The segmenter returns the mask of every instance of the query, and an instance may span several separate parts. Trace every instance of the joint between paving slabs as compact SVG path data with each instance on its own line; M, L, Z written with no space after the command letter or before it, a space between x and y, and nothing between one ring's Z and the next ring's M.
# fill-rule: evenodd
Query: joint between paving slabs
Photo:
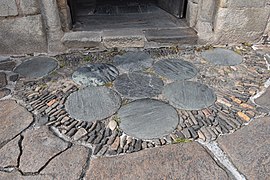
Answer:
M81 176L80 174L79 180L84 180L84 176L85 178L86 173L88 170L90 166L92 154L92 150L89 148L88 150L88 154L87 159L82 169Z

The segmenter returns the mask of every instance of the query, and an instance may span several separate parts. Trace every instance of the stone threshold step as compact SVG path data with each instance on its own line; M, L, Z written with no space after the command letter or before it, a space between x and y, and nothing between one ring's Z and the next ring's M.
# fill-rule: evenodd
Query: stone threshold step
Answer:
M144 31L139 29L118 29L114 30L94 31L78 31L65 33L64 37L62 38L62 42L66 47L71 48L91 48L95 47L116 48L114 47L121 48L143 48L147 42L166 43L176 44L181 45L192 45L197 44L198 37L196 31L191 28L177 28L175 29L153 29Z

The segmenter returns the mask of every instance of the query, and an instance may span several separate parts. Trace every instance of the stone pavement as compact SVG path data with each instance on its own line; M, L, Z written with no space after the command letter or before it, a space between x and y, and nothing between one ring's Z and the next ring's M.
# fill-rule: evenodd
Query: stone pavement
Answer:
M269 51L261 51L246 45L239 45L220 48L206 47L188 47L181 49L177 47L152 49L136 52L116 51L94 52L81 51L49 57L10 57L0 62L0 179L144 179L268 179L270 175L270 134L269 99L270 95L268 62L267 61Z

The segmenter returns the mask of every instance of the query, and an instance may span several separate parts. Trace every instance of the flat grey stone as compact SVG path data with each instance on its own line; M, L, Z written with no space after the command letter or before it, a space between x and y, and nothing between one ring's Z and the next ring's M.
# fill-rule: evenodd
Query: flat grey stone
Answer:
M204 51L206 52L202 52L202 57L208 61L216 65L231 66L237 65L241 63L243 61L242 56L233 51L225 49L219 48L215 48L215 49Z
M171 106L163 102L155 100L149 99L145 99L141 100L137 100L130 103L120 108L118 115L120 119L121 123L120 124L120 128L127 134L134 137L142 139L147 139L160 138L166 135L171 133L176 127L178 123L178 115L175 109Z
M190 110L198 110L211 106L216 100L216 96L213 90L211 89L206 85L197 82L187 81L178 81L165 86L163 93L165 97L169 102L170 104L179 109Z
M15 68L14 72L15 72L28 79L37 79L45 76L55 69L58 65L57 61L54 59L47 57L33 57L24 62Z
M14 61L2 62L2 64L0 60L0 70L7 71L12 71L16 65L16 63Z
M270 175L270 120L269 116L264 118L254 119L250 124L244 127L230 135L222 136L219 138L218 143L225 153L228 155L232 162L240 172L244 174L247 179L265 180L269 179Z
M1 126L0 131L0 145L4 142L5 142L13 138L20 133L30 125L33 120L32 114L27 111L26 109L19 105L14 101L10 100L3 100L5 101L0 101L0 122Z
M5 87L7 84L6 74L4 72L0 72L0 88Z
M0 54L0 62L5 62L10 60L10 57L6 56L1 56Z
M119 74L119 72L116 67L113 66L109 64L99 63L97 64L88 64L83 67L80 67L73 73L72 78L77 84L88 86L100 86L110 82L114 81Z
M156 148L148 149L130 154L126 154L122 156L97 158L91 160L90 166L86 173L85 179L89 180L104 179L127 179L131 180L140 179L147 179L151 180L164 179L197 180L214 180L212 179L227 180L232 179L227 174L213 159L205 149L196 142L190 143L183 143L172 145L168 145Z
M119 72L130 72L141 71L146 70L146 69L151 67L154 61L151 57L150 55L145 52L128 52L123 55L114 57L113 61L115 66L121 71Z
M76 119L84 121L89 121L102 120L114 114L120 107L121 103L121 99L119 95L114 91L108 88L101 86L97 87L87 87L71 94L68 98L65 104L67 112L71 115L70 116Z
M134 99L139 98L148 98L153 97L158 95L162 92L163 86L163 82L160 78L150 75L143 73L127 73L129 74L124 74L118 77L115 82L114 85L115 88L119 93L128 98Z
M0 89L0 99L4 97L9 95L11 92L11 90L6 88L2 88L4 89Z
M198 72L197 68L191 63L180 59L163 59L165 60L161 60L154 64L154 69L157 74L170 80L185 80L193 78Z
M259 97L256 99L255 98L255 103L258 104L258 105L268 109L269 112L270 110L270 100L269 102L270 94L270 87L268 87L264 93Z

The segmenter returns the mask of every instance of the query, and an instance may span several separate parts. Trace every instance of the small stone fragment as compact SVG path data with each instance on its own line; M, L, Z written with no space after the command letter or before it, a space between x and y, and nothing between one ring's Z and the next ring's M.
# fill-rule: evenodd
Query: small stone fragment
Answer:
M111 120L108 125L108 129L109 128L112 130L110 131L114 131L117 126L117 122L115 120Z
M73 137L73 141L74 140L76 141L80 139L88 133L84 128L80 128L75 134Z
M120 138L118 135L115 140L111 146L110 145L110 150L115 150L115 152L118 148L120 144Z
M237 111L237 115L243 120L247 122L250 121L250 117L249 117L245 114L244 113L239 111L238 113Z
M241 107L247 109L254 109L254 107L253 106L246 103L244 103L240 104Z

